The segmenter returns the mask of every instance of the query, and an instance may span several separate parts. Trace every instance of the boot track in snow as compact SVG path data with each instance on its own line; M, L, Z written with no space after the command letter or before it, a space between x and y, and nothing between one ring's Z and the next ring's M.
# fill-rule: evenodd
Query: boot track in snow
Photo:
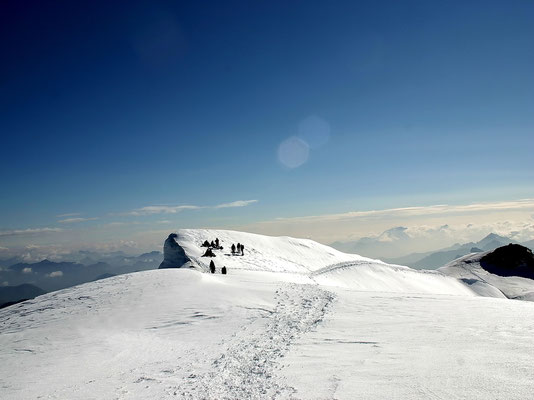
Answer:
M314 285L287 284L276 290L276 308L269 312L268 320L264 329L254 329L253 325L248 325L223 344L225 351L212 362L212 371L201 375L191 374L185 384L175 389L174 394L193 399L251 399L283 397L287 398L292 396L295 390L274 378L276 370L280 368L279 361L287 352L292 342L300 336L316 327L322 320L334 298L333 294Z

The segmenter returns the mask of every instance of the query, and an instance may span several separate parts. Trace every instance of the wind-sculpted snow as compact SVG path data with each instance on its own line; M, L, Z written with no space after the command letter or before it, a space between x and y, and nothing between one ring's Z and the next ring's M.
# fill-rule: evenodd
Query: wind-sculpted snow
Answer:
M170 234L168 238L165 240L163 250L164 258L159 267L159 269L172 268L176 268L182 266L190 260L186 255L182 247L177 244L175 240L176 234Z
M342 253L308 240L263 237L239 232L186 230L178 232L178 242L197 269L181 268L163 269L118 276L43 295L0 311L0 398L11 399L240 399L251 398L340 399L489 398L526 399L533 393L534 303L479 297L479 280L462 275L460 280L435 272L424 272ZM217 274L204 273L211 258L201 257L200 243L218 237L225 249L216 251ZM245 256L232 256L227 248L237 242L245 244ZM228 275L219 274L222 264L228 266Z

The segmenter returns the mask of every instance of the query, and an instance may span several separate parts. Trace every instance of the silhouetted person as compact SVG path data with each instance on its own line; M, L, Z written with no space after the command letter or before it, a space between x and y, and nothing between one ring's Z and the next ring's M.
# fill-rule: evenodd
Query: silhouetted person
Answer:
M225 266L223 266L221 270L222 275L223 274L227 274L227 270Z
M241 249L240 247L241 253L243 256L244 254L244 246L245 245L241 244Z
M236 250L236 248L235 244L232 244L231 248L232 254L234 254Z
M219 243L220 245L219 240L217 237L215 240L215 244L218 249L219 247Z
M237 252L238 254L241 250L241 245L239 242L237 245Z
M215 257L215 255L212 250L211 248L208 248L202 257Z
M215 247L215 244L213 240L212 240L210 245L211 247Z
M202 245L202 247L209 247L210 244L209 243L206 239Z
M216 268L213 260L210 261L209 269L210 267L210 271L213 275L215 272Z

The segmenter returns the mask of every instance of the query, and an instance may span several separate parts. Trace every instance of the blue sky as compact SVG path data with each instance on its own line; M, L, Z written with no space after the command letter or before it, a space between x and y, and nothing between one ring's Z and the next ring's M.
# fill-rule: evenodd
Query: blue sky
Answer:
M85 241L101 235L108 223L133 223L151 230L167 221L172 228L204 226L234 227L287 218L399 207L510 201L534 197L532 148L534 140L534 3L525 1L397 2L309 1L223 2L116 2L107 5L84 1L41 3L7 2L0 17L0 128L3 136L0 151L0 231L32 229L96 229ZM182 211L132 215L132 211L154 205L198 207ZM280 154L304 158L289 167L280 162ZM71 213L87 221L59 222ZM234 207L216 207L238 201ZM317 132L322 139L314 144Z

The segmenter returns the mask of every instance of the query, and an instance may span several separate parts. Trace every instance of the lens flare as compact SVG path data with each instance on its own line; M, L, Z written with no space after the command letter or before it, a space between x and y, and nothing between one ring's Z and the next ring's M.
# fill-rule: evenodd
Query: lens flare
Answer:
M285 140L281 143L278 149L278 158L281 163L285 166L289 168L296 168L304 164L308 160L309 154L309 145L304 141L296 136L292 136Z

